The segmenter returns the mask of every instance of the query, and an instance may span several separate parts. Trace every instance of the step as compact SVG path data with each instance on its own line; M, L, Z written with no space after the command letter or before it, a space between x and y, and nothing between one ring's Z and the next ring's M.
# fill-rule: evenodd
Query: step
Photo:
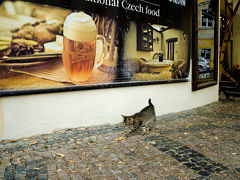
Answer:
M235 86L227 86L223 85L222 88L224 90L226 90L234 92L240 92L240 90Z
M230 81L223 80L219 82L222 83L226 83L227 84L232 83L234 82Z
M240 92L235 92L225 91L226 96L239 97L240 97Z
M225 86L235 86L235 84L233 82L229 81L222 81L221 80L220 85Z

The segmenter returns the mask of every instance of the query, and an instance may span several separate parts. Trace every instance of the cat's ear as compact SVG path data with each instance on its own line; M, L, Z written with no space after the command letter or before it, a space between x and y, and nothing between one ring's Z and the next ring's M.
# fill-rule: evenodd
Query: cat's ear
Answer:
M122 115L121 116L125 119L126 116Z

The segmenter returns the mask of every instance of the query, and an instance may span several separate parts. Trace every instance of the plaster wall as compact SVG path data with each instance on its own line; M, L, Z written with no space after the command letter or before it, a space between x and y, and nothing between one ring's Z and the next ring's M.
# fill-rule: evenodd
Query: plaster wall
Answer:
M174 60L177 61L179 60L186 61L188 60L188 39L183 37L183 31L175 29L170 29L163 32L163 49L165 53L165 55L167 55L168 49L168 47L167 40L173 38L177 38L177 43L175 45ZM165 57L167 58L167 56Z
M157 117L167 113L176 112L201 106L218 100L218 86L210 87L196 92L192 92L191 87L191 82L186 82L184 83L152 85L105 89L58 93L45 94L21 96L7 97L0 98L0 139L17 139L23 137L27 137L40 134L50 133L55 129L70 128L86 126L90 126L108 124L113 124L122 122L121 114L130 115L140 110L147 105L148 98L152 98L152 103L155 104Z

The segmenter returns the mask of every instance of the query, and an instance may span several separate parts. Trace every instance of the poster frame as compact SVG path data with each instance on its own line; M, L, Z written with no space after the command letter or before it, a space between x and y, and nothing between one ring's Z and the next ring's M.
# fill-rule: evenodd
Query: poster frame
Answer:
M38 94L47 93L51 93L64 92L71 91L90 90L94 89L113 88L127 87L136 86L157 85L162 84L168 84L177 83L190 82L189 78L190 74L189 73L187 77L180 79L161 80L147 81L118 81L110 83L104 84L95 84L87 86L76 86L60 87L54 88L56 87L45 89L12 89L0 90L0 97L10 96L25 95ZM63 2L62 4L57 4L57 6L65 6L64 3L67 4L65 5L69 4L65 1L60 1ZM190 63L189 61L187 65L188 67L186 68L190 69ZM191 52L187 52L189 53L189 58L191 58ZM35 2L37 1L29 0L27 1L31 2ZM189 47L189 51L191 51L191 47ZM44 3L46 1L44 1L40 3ZM191 39L188 41L191 42ZM52 5L51 3L48 5Z
M217 85L218 81L218 68L219 60L218 62L219 56L219 0L214 0L216 1L215 12L216 12L215 17L214 36L214 60L213 79L208 79L204 82L200 82L199 77L198 57L198 32L199 28L198 23L198 1L196 0L194 1L193 10L193 39L192 37L193 42L193 46L192 72L192 90L195 91L199 90L216 85Z

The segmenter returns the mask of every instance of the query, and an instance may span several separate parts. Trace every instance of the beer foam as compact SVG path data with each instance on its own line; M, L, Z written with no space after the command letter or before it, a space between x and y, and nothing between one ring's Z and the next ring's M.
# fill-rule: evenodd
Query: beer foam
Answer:
M66 38L76 41L91 41L96 39L97 31L96 25L91 16L88 15L81 11L82 12L78 12L72 13L66 17L66 19L64 23L63 33Z

